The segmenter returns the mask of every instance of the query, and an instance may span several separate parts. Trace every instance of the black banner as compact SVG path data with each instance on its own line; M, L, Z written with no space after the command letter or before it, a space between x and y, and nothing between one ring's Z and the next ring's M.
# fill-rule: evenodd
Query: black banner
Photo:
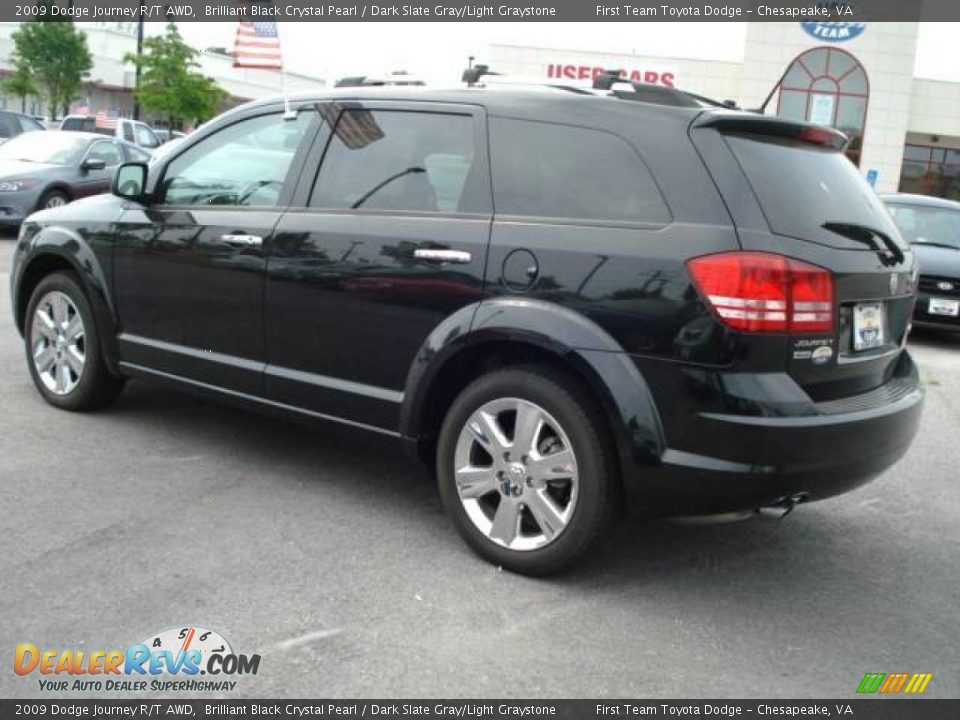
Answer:
M584 1L580 0L500 0L496 2L440 0L289 0L25 0L0 3L0 21L57 20L99 21L174 21L207 22L248 20L295 21L482 21L679 22L688 21L800 21L804 22L951 21L960 20L960 4L954 0L724 0L638 0L624 3L619 0Z
M647 700L467 700L220 700L198 701L146 700L138 701L106 700L0 700L0 716L5 720L16 718L134 718L195 718L200 720L230 718L411 718L483 720L551 718L557 720L584 720L594 718L796 718L855 718L859 720L953 720L960 716L960 700L855 699L850 700Z

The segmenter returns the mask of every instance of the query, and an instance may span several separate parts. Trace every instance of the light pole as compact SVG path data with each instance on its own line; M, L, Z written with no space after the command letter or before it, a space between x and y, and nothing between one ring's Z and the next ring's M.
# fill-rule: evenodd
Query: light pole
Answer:
M139 87L141 72L140 62L135 65L135 76L134 95L133 116L134 120L140 120L140 105L137 96L137 91ZM137 43L136 54L138 61L142 56L144 33L144 22L142 18L138 21L137 32Z

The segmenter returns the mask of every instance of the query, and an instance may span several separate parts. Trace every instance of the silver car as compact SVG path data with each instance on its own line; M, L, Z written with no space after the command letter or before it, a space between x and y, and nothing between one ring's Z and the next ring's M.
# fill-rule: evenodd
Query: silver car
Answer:
M116 166L126 161L148 161L149 153L143 149L120 140L91 133L62 131L58 132L43 131L23 133L0 145L0 225L15 226L36 210L63 205L75 199L108 191Z

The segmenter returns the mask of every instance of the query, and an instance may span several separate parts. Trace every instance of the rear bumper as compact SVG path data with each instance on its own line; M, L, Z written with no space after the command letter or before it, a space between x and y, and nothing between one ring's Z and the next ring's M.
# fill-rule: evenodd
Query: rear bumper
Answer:
M774 505L788 497L802 495L813 501L846 492L876 477L903 456L917 433L925 392L910 356L904 351L895 376L889 383L863 395L815 405L813 413L793 416L764 416L701 412L694 420L698 433L710 436L708 446L717 450L709 454L667 448L657 465L641 469L626 485L632 508L640 513L660 515L710 514Z

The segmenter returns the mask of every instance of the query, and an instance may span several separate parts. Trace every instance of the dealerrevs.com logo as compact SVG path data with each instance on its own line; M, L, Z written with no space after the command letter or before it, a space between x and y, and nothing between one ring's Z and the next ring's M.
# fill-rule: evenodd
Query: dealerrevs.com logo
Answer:
M14 654L14 672L21 676L38 676L39 690L52 692L75 691L111 691L122 692L157 691L233 691L238 681L227 678L242 675L256 675L262 656L238 654L220 633L195 625L164 630L124 649L102 650L59 650L43 649L32 643L17 644Z

